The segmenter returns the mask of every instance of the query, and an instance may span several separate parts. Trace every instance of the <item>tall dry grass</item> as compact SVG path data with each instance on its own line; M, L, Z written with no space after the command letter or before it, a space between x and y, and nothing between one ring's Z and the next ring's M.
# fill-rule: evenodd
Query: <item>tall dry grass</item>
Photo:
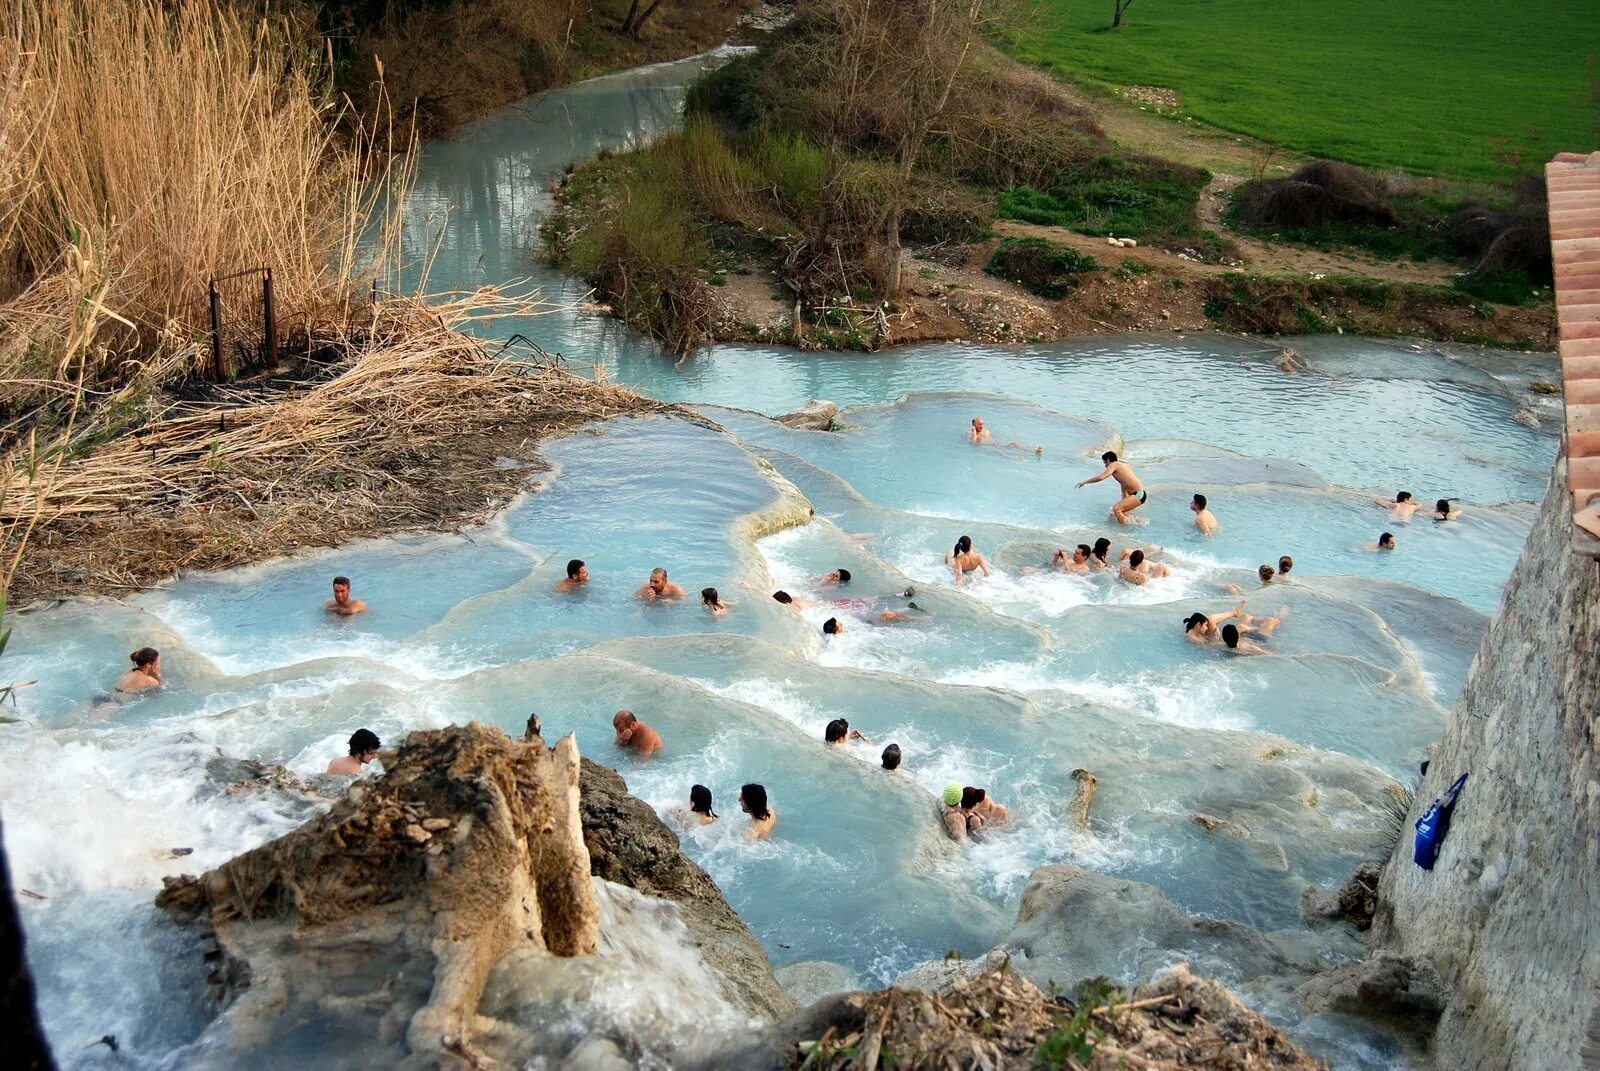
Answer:
M393 131L343 123L323 53L283 26L250 20L220 0L190 0L176 5L150 0L9 0L0 7L0 353L0 401L12 415L75 382L93 390L194 371L205 357L206 289L210 276L261 266L274 271L280 320L327 318L383 263L364 246L401 175L390 162ZM97 330L86 340L73 326L90 296L97 312Z

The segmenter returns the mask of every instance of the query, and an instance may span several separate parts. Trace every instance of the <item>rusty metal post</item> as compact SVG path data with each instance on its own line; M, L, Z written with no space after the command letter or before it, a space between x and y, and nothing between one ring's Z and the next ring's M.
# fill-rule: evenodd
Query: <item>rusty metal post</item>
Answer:
M276 322L274 285L272 268L264 268L263 285L263 309L265 336L266 365L270 370L278 367L279 359L278 340Z
M216 278L212 276L209 286L209 298L211 322L214 378L220 384L224 378L224 370L222 350L222 327L221 298Z

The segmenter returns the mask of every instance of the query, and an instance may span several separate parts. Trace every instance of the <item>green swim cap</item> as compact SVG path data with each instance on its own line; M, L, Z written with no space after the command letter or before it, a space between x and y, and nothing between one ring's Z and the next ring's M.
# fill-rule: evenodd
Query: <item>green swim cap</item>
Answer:
M945 788L943 794L944 803L949 806L955 806L959 805L963 794L963 788L959 783L951 782Z

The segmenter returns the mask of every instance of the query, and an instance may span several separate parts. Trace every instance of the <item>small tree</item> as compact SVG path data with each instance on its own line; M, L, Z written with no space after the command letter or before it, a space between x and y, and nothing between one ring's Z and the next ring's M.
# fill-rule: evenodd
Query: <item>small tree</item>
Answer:
M1134 0L1114 0L1114 18L1110 29L1115 29L1120 27L1122 23L1124 13Z
M643 26L661 4L661 0L649 0L648 4L644 4L641 0L630 0L630 7L620 27L621 31L628 33L636 39L640 38Z

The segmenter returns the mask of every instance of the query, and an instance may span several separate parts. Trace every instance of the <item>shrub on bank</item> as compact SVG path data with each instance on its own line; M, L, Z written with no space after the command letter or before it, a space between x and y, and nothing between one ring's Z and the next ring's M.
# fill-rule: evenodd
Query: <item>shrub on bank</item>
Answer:
M1101 270L1101 266L1095 258L1064 245L1037 238L1013 238L1003 239L986 266L985 271L989 274L1018 284L1036 295L1053 300L1063 298L1081 283L1086 273Z

